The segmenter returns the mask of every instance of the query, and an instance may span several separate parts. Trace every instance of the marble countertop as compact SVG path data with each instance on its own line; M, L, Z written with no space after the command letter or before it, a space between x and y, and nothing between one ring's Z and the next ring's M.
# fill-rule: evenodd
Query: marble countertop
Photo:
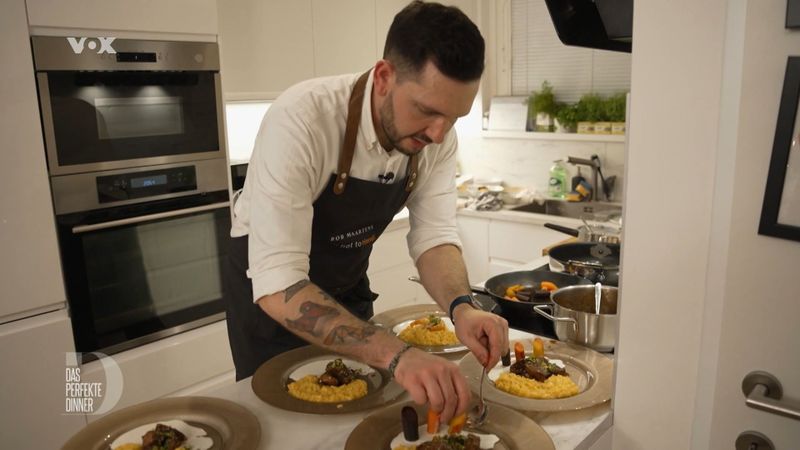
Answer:
M337 415L320 415L297 413L279 409L265 403L254 394L251 387L251 377L231 385L227 385L198 392L194 395L224 398L242 405L258 417L261 426L262 436L259 449L269 449L286 448L310 450L322 450L343 449L349 434L371 411ZM612 424L612 417L610 401L600 405L580 410L567 412L531 413L527 414L549 434L558 450L589 449ZM548 257L540 257L525 264L521 269L533 269L547 263ZM410 399L405 393L398 401L406 401ZM522 332L512 329L512 336Z

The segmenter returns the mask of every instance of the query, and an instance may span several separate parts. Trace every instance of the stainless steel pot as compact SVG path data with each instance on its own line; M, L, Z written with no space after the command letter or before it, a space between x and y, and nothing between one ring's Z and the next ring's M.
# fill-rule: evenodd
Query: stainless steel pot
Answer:
M533 308L535 312L553 321L556 335L562 341L582 345L601 352L608 352L613 350L615 346L617 330L617 298L618 288L610 286L575 285L557 290L552 295L553 305L535 305ZM596 289L599 289L600 299L600 314L595 313L595 301Z

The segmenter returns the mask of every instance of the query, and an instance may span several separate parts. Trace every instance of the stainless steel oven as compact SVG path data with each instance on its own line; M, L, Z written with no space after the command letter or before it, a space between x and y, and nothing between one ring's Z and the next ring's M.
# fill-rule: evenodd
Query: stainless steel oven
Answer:
M32 37L33 50L62 267L77 351L84 353L96 351L111 354L223 319L221 272L231 224L229 205L228 171L221 115L222 111L217 48L216 44L113 40L113 53L90 51L76 52L66 37Z

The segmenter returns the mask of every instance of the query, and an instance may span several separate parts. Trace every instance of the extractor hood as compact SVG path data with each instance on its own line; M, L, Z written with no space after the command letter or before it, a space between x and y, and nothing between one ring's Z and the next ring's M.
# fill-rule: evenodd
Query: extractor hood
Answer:
M550 15L560 40L566 45L624 52L630 53L632 46L631 42L633 11L633 0L545 0Z

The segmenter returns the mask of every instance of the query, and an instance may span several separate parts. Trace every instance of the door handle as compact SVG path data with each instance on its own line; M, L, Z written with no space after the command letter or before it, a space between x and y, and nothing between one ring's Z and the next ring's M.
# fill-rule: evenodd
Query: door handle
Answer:
M746 375L742 383L742 390L746 398L745 402L748 407L791 418L796 420L800 420L800 402L792 400L788 400L780 401L783 394L781 385L778 379L773 375L767 372L761 371L754 371Z

